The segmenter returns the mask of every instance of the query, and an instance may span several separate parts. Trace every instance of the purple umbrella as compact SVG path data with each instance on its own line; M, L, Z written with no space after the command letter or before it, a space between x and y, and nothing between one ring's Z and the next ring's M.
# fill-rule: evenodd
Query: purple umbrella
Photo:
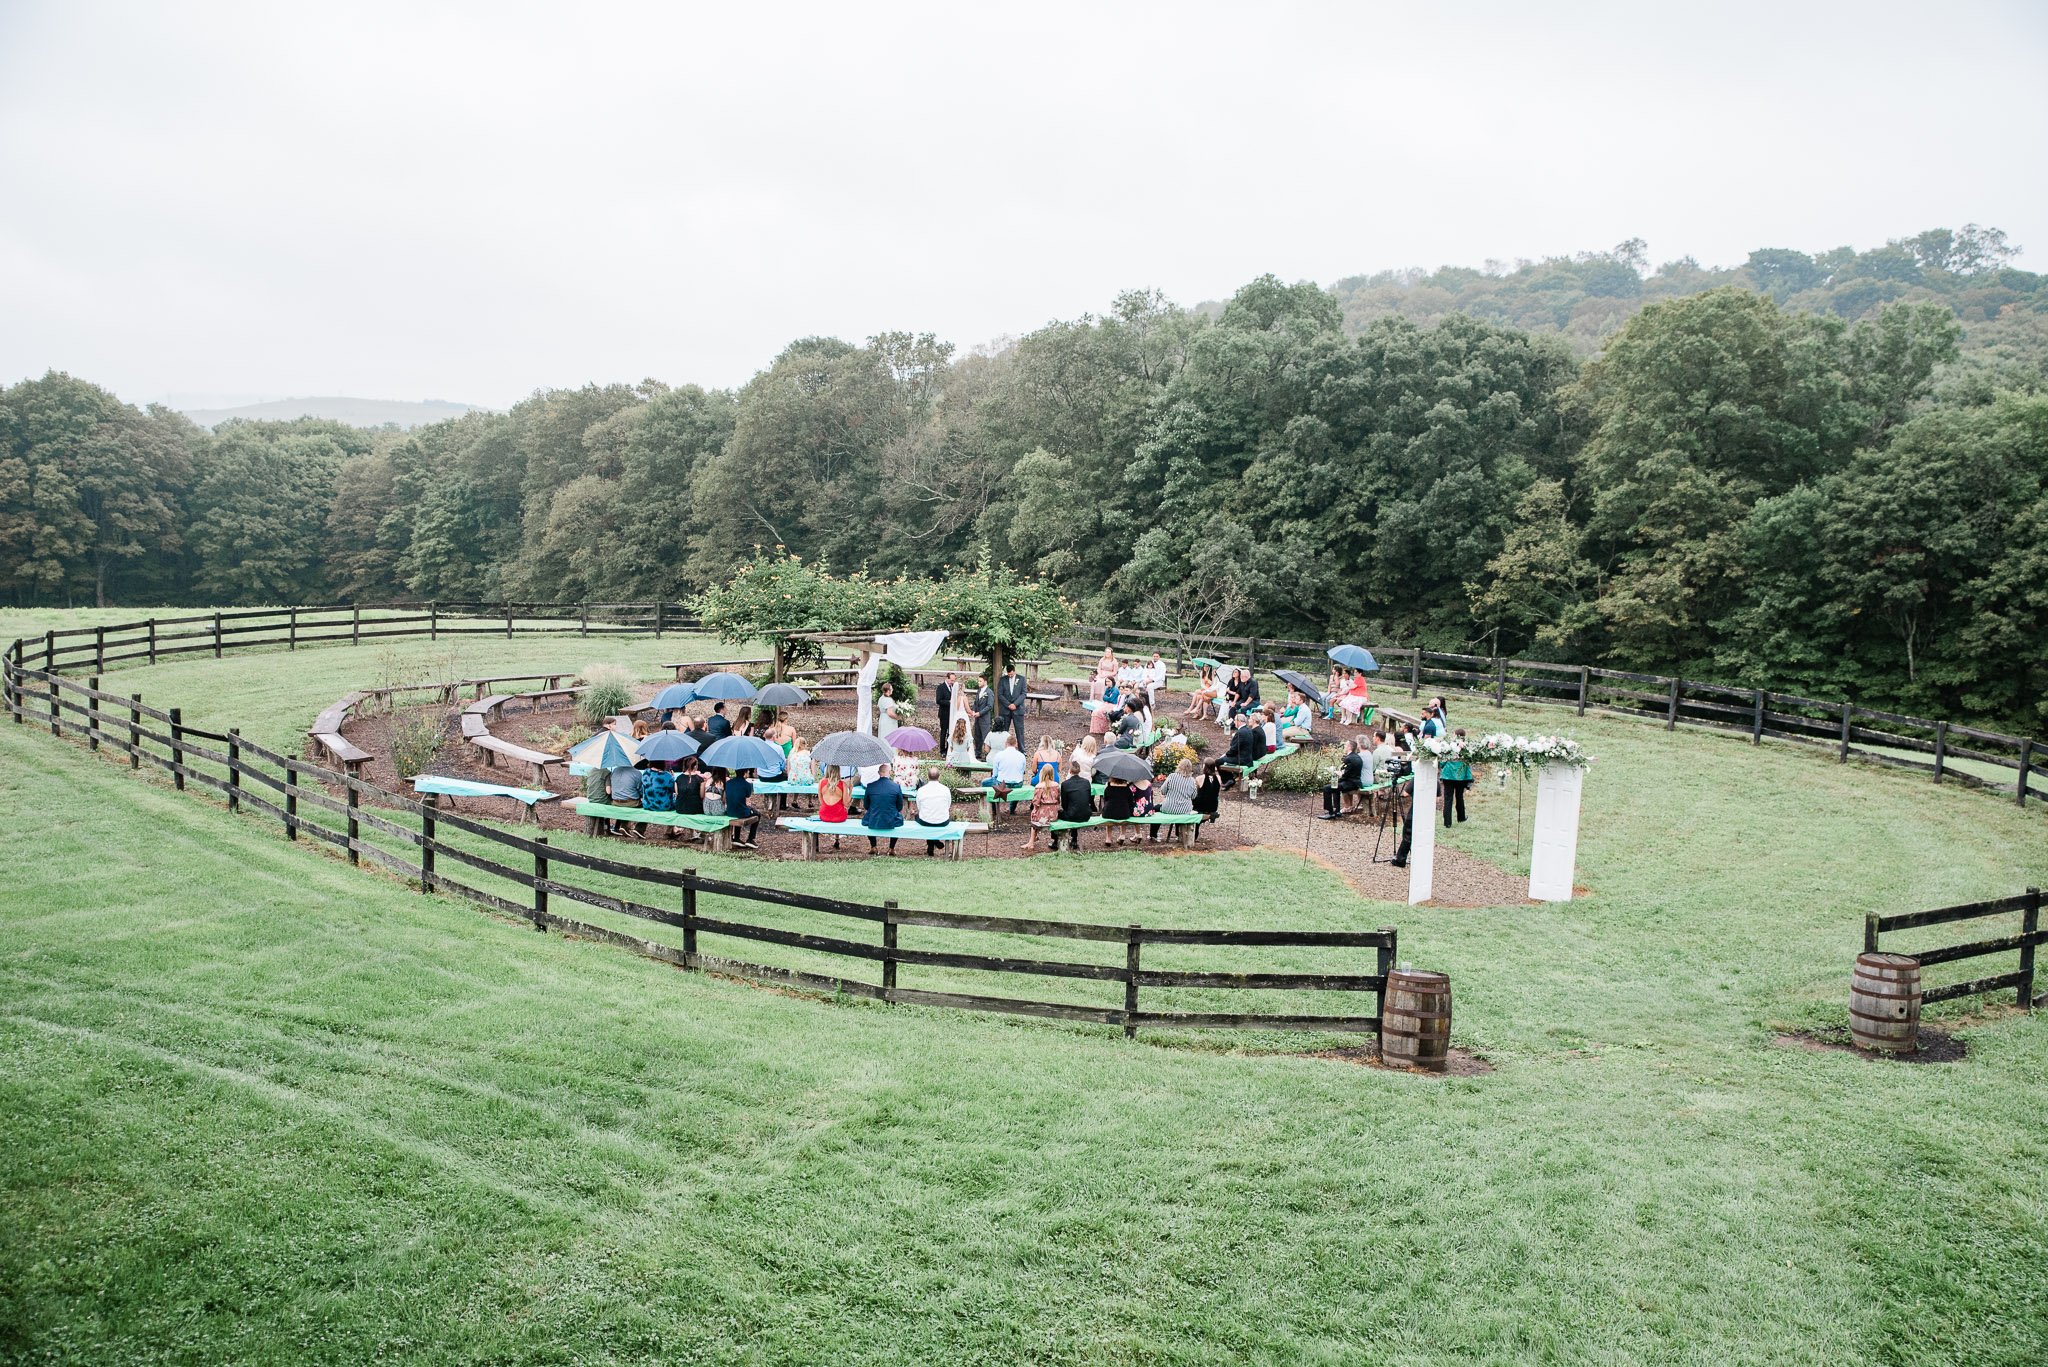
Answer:
M904 753L921 753L936 750L938 746L936 739L924 729L915 727L901 727L891 731L884 739L894 750Z

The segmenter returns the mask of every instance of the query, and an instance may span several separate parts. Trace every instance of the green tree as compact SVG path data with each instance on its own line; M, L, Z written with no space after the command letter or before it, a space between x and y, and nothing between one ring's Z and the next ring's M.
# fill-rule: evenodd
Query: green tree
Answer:
M233 422L200 444L190 496L189 546L196 560L194 588L209 601L235 603L296 603L320 599L325 589L322 561L323 539L341 468L350 455L364 455L369 444L363 433L339 423L310 419L289 423Z

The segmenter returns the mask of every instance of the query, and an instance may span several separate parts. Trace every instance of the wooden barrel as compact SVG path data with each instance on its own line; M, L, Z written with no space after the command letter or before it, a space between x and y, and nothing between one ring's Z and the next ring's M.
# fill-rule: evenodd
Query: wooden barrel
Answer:
M1850 1022L1853 1042L1858 1048L1902 1054L1915 1052L1922 995L1919 961L1908 956L1867 951L1857 957L1850 993Z
M1389 972L1381 1032L1381 1054L1384 1062L1404 1065L1424 1071L1441 1072L1446 1069L1452 1008L1451 989L1446 973L1399 969Z

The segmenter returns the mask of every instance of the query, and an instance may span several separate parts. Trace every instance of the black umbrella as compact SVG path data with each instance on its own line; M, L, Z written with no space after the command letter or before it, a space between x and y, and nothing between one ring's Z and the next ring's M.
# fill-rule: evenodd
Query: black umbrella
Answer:
M1327 705L1327 699L1317 686L1308 678L1297 671L1283 669L1273 671L1274 675L1291 686L1318 705Z
M893 763L895 756L893 749L877 737L854 731L843 731L829 734L818 742L812 751L816 764L852 768Z
M1093 773L1099 778L1108 779L1113 778L1135 783L1145 781L1153 776L1153 769L1149 762L1129 751L1111 750L1103 752L1096 760Z
M775 682L764 686L752 700L756 707L780 708L807 705L811 700L810 695L802 689L785 683Z

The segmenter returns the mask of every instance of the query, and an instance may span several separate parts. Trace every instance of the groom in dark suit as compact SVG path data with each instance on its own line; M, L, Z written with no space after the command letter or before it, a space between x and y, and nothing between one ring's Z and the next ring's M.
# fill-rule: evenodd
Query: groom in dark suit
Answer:
M985 681L979 684L972 703L975 750L978 759L987 759L988 738L995 709L995 694Z
M996 687L997 722L999 729L1008 730L1013 745L1021 750L1025 745L1023 713L1027 690L1025 682L1016 674L1014 662L1006 661L1003 674Z

